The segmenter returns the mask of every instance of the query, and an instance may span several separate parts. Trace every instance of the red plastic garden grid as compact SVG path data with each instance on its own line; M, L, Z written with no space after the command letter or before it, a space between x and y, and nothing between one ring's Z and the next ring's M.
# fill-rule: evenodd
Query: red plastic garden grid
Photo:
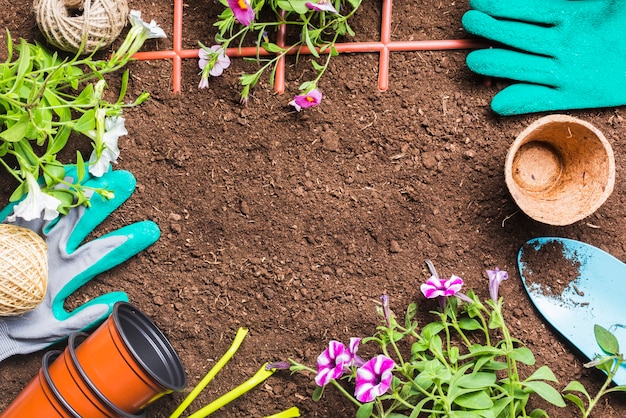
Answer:
M392 0L383 0L382 8L381 41L336 43L336 49L341 53L369 53L376 52L380 54L379 65L378 86L381 91L387 91L390 51L445 50L454 49L467 49L484 47L484 44L474 40L433 40L411 41L391 41L391 30ZM186 58L197 58L199 49L182 49L183 9L183 0L174 0L173 50L140 52L133 55L137 60L145 60L172 59L173 63L172 84L173 92L178 93L181 89L181 74L182 60ZM254 57L258 55L270 55L270 53L262 49L257 52L257 47L243 47L241 48L228 48L226 52L229 57ZM281 59L277 64L274 87L276 92L283 93L285 84L284 76L285 72L285 61ZM284 47L286 27L280 26L277 37L277 45ZM311 52L307 47L301 47L299 52L306 54ZM289 54L296 54L299 49L293 49Z

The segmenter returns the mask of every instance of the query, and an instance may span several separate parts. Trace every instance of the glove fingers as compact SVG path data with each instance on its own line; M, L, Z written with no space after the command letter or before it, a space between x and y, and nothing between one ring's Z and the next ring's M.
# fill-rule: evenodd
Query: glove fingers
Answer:
M90 206L84 209L84 212L78 210L77 215L81 219L77 222L68 216L62 217L54 228L56 229L65 227L68 235L67 246L68 253L73 252L87 236L113 212L127 200L133 193L136 185L136 181L134 177L130 172L122 170L106 172L101 178L92 178L85 182L85 186L106 189L114 193L114 198L107 199L95 193L90 199Z
M522 22L501 20L496 19L489 15L475 10L470 10L463 15L462 22L463 26L469 33L495 41L523 51L527 51L536 54L549 56L554 52L554 45L557 43L555 37L555 31L551 28Z
M555 62L551 59L543 56L533 55L515 51L493 48L495 49L483 49L474 51L468 54L466 61L468 68L476 73L492 77L504 78L536 84L541 84L550 86L554 86L558 85L559 81L558 73Z
M160 237L160 231L156 223L149 221L142 221L124 227L98 238L83 245L72 255L71 259L63 260L65 266L60 266L70 271L81 272L66 282L59 280L62 288L58 290L55 299L64 300L94 277L120 264L152 245Z
M495 95L491 103L492 110L500 115L507 116L547 111L568 109L572 108L571 103L567 102L560 91L546 86L529 84L514 84L504 89Z
M499 18L529 22L546 25L553 25L558 23L562 20L568 5L571 7L571 0L526 0L522 1L518 0L470 0L469 5L471 9L477 10Z
M82 305L69 313L59 307L60 312L54 312L55 316L60 320L63 328L63 335L68 336L74 332L87 330L98 325L106 319L111 314L114 304L120 301L128 301L128 296L122 292L112 292L100 296Z

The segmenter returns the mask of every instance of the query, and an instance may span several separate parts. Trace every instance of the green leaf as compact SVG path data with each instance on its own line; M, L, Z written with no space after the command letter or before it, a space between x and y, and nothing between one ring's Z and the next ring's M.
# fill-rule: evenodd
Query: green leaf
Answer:
M30 48L28 43L23 39L21 39L19 50L19 58L17 62L18 65L15 84L11 90L20 89L27 71L28 73L32 67L32 63L30 53Z
M258 81L260 75L259 73L255 73L253 74L245 74L241 75L239 79L240 83L244 86L248 86L254 87Z
M594 326L594 332L595 338L598 344L602 350L606 353L610 355L615 355L619 354L619 344L617 339L611 332L596 323Z
M60 200L61 203L57 209L61 214L67 214L68 208L71 207L74 201L74 193L67 189L47 189L46 193Z
M549 418L549 416L547 412L545 410L537 408L537 409L532 410L530 414L529 415L530 418Z
M310 54L317 58L319 57L319 53L316 48L316 47L311 40L310 35L308 30L305 29L303 30L304 34L304 39L307 46L309 50Z
M558 381L551 369L545 365L535 371L532 375L528 377L525 381L538 380L544 380L554 382L558 382Z
M531 350L526 347L519 347L512 350L508 353L509 357L516 361L520 362L527 365L535 365L535 359L534 355Z
M428 340L432 338L432 336L433 336L439 333L444 329L444 325L440 322L431 322L424 326L421 332L421 334L423 338Z
M495 384L497 378L495 374L491 373L479 372L477 373L467 374L462 376L457 382L457 385L464 388L475 389L480 389L489 387Z
M374 405L373 401L368 403L362 404L358 409L356 414L356 418L370 418L372 414Z
M9 202L15 202L21 199L28 191L28 186L26 182L27 181L24 181L15 189L9 198Z
M281 53L285 50L277 45L277 44L269 42L263 42L262 44L261 42L261 47L265 49L267 51L271 53Z
M585 412L585 406L581 398L571 393L567 393L569 394L564 394L563 397L571 402L577 406L581 412Z
M49 90L45 90L43 94L43 98L46 103L50 106L59 117L60 122L68 121L72 119L71 110L67 107L63 105L57 95L53 92Z
M77 132L85 133L95 129L95 109L90 109L82 114L80 118L75 122L74 126L74 130L79 131Z
M316 88L316 84L315 81L305 81L299 86L299 90L303 91L308 92Z
M93 84L90 83L82 90L78 97L74 100L74 104L77 105L89 105L91 102L93 98L94 94L94 88Z
M580 382L576 381L572 381L563 389L564 393L566 391L574 391L583 393L585 396L589 397L588 391L586 389Z
M52 187L56 185L61 180L65 177L65 168L61 165L47 164L43 174L45 183L47 186Z
M10 142L17 142L21 140L25 137L27 132L31 126L30 122L27 115L23 115L17 123L13 124L12 126L0 133L0 138Z
M313 401L319 401L321 398L323 394L324 388L324 386L316 386L316 387L313 392L312 397Z
M83 179L85 178L86 172L86 166L82 155L80 151L77 150L76 165L76 169L77 177L74 181L76 182L74 183L82 183Z
M540 381L530 381L528 382L522 382L521 384L547 401L554 405L561 407L565 407L565 403L562 397L558 391L553 387L547 383Z
M477 391L458 396L454 401L454 403L464 408L473 409L473 410L480 409L487 409L493 407L493 402L489 395L483 391Z
M68 140L71 133L71 129L68 125L63 125L58 131L52 140L48 143L48 147L47 154L51 155L55 155L63 149L67 143Z
M476 320L472 318L464 317L462 317L458 322L461 329L470 331L473 330L477 330L482 328L481 324Z
M310 11L306 5L306 1L310 0L276 0L276 6L281 9L287 12L292 11L300 15L306 14Z
M318 72L323 71L325 67L314 60L312 60L311 63L314 69Z
M469 347L470 355L461 356L462 359L479 356L485 355L496 356L500 356L506 354L503 350L495 347L489 346L483 346L479 344L475 344Z

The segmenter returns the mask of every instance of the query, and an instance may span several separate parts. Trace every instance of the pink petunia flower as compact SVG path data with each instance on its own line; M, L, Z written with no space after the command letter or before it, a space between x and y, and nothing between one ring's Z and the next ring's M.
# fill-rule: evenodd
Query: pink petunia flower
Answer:
M436 298L440 296L448 297L449 296L454 296L461 288L463 284L463 281L460 277L453 275L447 280L443 280L433 275L426 281L428 282L422 284L420 288L426 298Z
M392 373L396 363L390 358L381 354L369 360L356 371L356 379L355 396L358 401L366 403L372 401L377 397L383 395L390 387L393 375Z
M316 106L320 104L322 100L322 92L318 89L314 89L303 95L296 95L289 105L293 106L298 112L302 109L304 109Z
M334 6L332 4L329 0L319 0L316 2L307 2L305 3L308 8L315 11L322 12L327 12L338 13Z
M232 11L235 17L238 22L245 26L250 26L250 25L254 19L255 15L254 11L250 4L249 0L228 0L228 4Z
M343 374L345 370L353 364L361 338L351 338L348 348L342 343L334 340L330 341L328 348L318 356L317 361L318 371L315 380L318 386L324 386L332 380L340 378Z

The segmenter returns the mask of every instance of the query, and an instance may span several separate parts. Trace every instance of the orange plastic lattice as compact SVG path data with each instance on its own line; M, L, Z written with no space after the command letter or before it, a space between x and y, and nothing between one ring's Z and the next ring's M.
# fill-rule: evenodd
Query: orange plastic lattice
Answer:
M446 50L453 49L467 49L484 47L484 44L474 40L437 40L415 41L391 41L391 30L392 0L383 0L381 28L381 37L380 41L364 42L353 42L339 43L335 45L338 52L343 53L380 53L379 63L378 86L381 91L387 91L390 51ZM173 50L153 51L135 53L134 58L141 60L173 59L172 85L173 91L177 94L181 89L181 75L182 59L198 57L199 49L182 49L183 18L183 0L174 0ZM244 47L240 48L228 48L226 54L230 57L250 57L270 55L270 53L262 49L258 52L256 47ZM285 86L284 76L285 72L284 60L280 59L277 65L274 86L276 92L283 93ZM279 27L276 44L285 47L285 25ZM311 52L307 47L291 50L290 55L298 52L306 54Z

